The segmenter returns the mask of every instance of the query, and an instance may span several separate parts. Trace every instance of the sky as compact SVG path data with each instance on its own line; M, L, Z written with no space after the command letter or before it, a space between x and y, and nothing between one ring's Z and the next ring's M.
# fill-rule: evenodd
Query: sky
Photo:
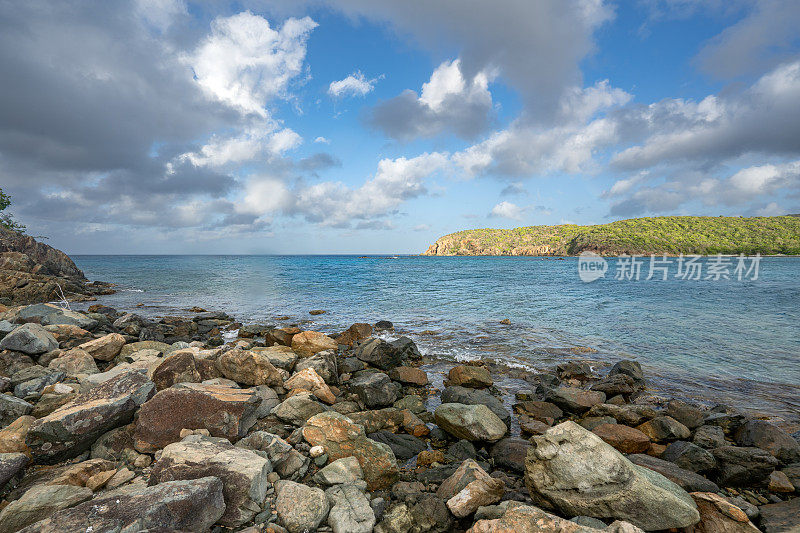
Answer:
M800 7L798 0L246 0L231 2L176 0L3 0L0 9L0 187L13 198L12 212L30 233L71 254L244 254L421 253L440 236L465 229L560 224L599 224L626 218L665 215L761 216L800 213Z

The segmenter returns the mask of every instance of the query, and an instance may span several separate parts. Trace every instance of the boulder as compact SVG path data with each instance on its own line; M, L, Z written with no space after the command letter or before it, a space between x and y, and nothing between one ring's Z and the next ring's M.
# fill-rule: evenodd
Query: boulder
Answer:
M396 434L386 430L382 430L377 432L368 434L368 438L376 442L385 444L390 448L397 459L404 461L409 460L421 452L427 449L427 444L420 439L411 435L401 434Z
M8 394L0 394L0 427L4 427L10 424L17 419L22 416L28 415L32 411L34 407L33 405L24 400Z
M422 356L415 343L410 338L403 336L393 341L388 342L400 355L401 360L418 360L422 358ZM377 328L377 322L376 324L376 330Z
M784 472L775 469L770 475L768 485L768 489L770 492L781 493L794 493L795 488L792 482Z
M734 434L734 439L739 446L760 448L767 451L779 460L782 464L787 464L800 461L800 443L791 437L788 433L764 420L750 420L739 427Z
M320 470L313 476L313 481L321 485L334 485L346 483L353 483L363 479L363 472L357 458L353 457L344 457L332 462Z
M143 453L152 453L171 443L179 441L181 429L207 429L212 436L227 438L234 441L244 436L256 421L256 414L261 400L254 391L220 386L189 383L183 383L161 391L143 405L139 412L134 436L136 449Z
M72 533L86 530L89 523L93 532L140 531L207 531L225 512L222 483L216 476L192 480L171 481L148 487L142 484L132 484L118 489L105 492L100 496L71 508L56 512L49 518L25 528L24 533Z
M266 385L274 387L283 385L282 373L270 362L268 357L261 352L237 349L228 350L217 359L217 367L223 376L236 382L249 386Z
M29 460L28 456L23 453L17 452L13 452L11 453L0 453L0 487L4 487L5 483L18 473L28 464Z
M26 323L16 328L0 340L0 350L8 350L20 352L30 355L36 355L48 352L57 349L59 345L53 335L44 329L41 325L33 323Z
M502 438L508 430L507 426L485 405L469 405L454 403L443 403L436 408L435 415L436 424L444 430L457 438L472 441L481 441L494 442Z
M707 413L696 407L690 405L682 401L673 399L669 401L665 409L665 413L691 430L694 430L702 425Z
M628 396L633 394L643 389L644 385L638 382L630 376L625 374L616 374L607 376L596 382L591 385L590 389L594 391L603 392L609 398L619 395Z
M328 514L329 506L325 492L318 488L314 488L290 481L282 480L275 483L276 494L275 507L279 523L285 527L289 533L302 533L315 530L325 519Z
M366 496L360 488L349 483L334 486L324 491L331 505L328 517L328 523L334 533L372 533L376 520L375 515Z
M289 346L275 345L277 346L263 347L256 347L251 349L251 351L265 356L271 364L278 368L291 372L293 369L298 358L296 353Z
M13 533L39 521L47 518L56 512L76 505L92 498L92 490L85 487L70 485L36 485L28 490L18 499L8 504L0 513L0 533Z
M357 341L368 338L373 333L373 328L370 324L362 323L354 323L346 330L336 337L337 344L351 346Z
M593 391L588 391L573 387L562 387L554 388L544 387L543 389L545 400L556 405L563 410L570 413L581 414L590 410L593 406L604 403L606 396L603 392Z
M685 469L694 472L707 472L712 470L717 465L713 455L708 451L692 443L685 441L677 441L670 444L662 454L660 458L672 462Z
M552 403L543 401L527 400L518 403L514 405L514 411L521 415L525 415L532 419L551 425L563 416L563 412L559 407Z
M225 439L195 435L190 435L181 441L170 444L163 449L160 459L153 465L148 484L152 486L165 481L201 479L210 476L219 478L223 484L223 495L225 503L225 512L218 520L219 525L227 527L237 527L247 522L260 512L267 494L268 483L267 476L273 469L269 460L253 451L232 445Z
M370 409L390 406L398 399L401 387L400 385L392 381L387 374L380 372L370 372L366 371L360 373L349 382L350 389L356 394L366 407Z
M636 429L624 425L603 423L591 430L604 441L619 451L626 454L637 453L645 453L650 449L651 445L650 439L647 435Z
M355 423L364 427L366 433L374 433L382 430L386 430L395 433L403 427L405 420L404 413L392 407L381 409L346 413L348 417Z
M697 505L702 520L694 527L694 531L700 533L756 533L760 531L749 519L746 513L742 510L716 494L708 492L696 492L691 494Z
M637 429L650 437L653 441L667 441L683 439L687 439L691 437L691 431L685 426L676 420L669 416L658 416L636 427Z
M506 408L501 400L492 395L488 390L482 389L474 389L458 386L448 386L442 391L441 398L441 403L457 403L469 405L484 405L488 408L507 425L510 425L511 415Z
M402 360L402 354L390 343L378 338L371 338L360 342L355 346L354 354L358 359L374 367L384 370L390 370L400 365Z
M722 446L711 451L717 463L717 482L722 486L747 487L764 483L768 481L770 475L778 465L778 461L767 451L754 447Z
M308 357L322 351L331 350L336 350L339 344L333 339L323 333L312 331L304 331L297 334L292 337L291 346L294 351L301 357Z
M282 385L288 390L304 390L310 392L315 396L327 404L331 404L335 403L336 399L330 388L314 369L309 367L302 370L296 373Z
M49 363L48 368L54 371L60 371L73 378L81 376L100 373L94 358L90 354L79 348L74 348L63 353Z
M310 459L295 449L288 443L278 436L264 431L256 431L237 442L235 446L266 453L274 469L282 479L297 480L305 476L310 464Z
M76 456L89 448L94 441L105 432L130 422L137 408L143 405L154 393L155 387L144 372L130 371L109 380L76 397L50 414L38 420L31 425L26 438L26 442L36 462L51 463Z
M484 366L462 365L458 365L449 370L448 377L450 383L454 385L472 388L486 388L493 386L493 381L489 372Z
M497 442L491 449L490 455L494 462L494 465L522 473L525 468L525 461L530 443L525 439L517 437L507 437Z
M158 391L164 390L178 383L199 383L203 381L203 375L194 354L188 350L177 350L164 358L159 360L149 372L152 380L155 384Z
M36 420L33 416L25 415L19 417L1 430L0 431L0 453L12 453L21 452L30 455L30 451L26 444L27 435L30 428Z
M632 377L637 382L644 386L646 383L640 363L630 360L623 360L614 364L608 374L610 376L621 374Z
M16 384L14 388L14 395L20 398L27 398L33 396L39 397L45 388L65 380L67 376L64 372L57 371L53 372L44 369L45 374L41 376ZM37 366L32 368L42 368ZM15 377L20 373L15 373Z
M271 413L283 421L298 426L303 426L308 419L317 414L324 412L327 409L309 393L299 393L289 397L275 407Z
M466 459L453 474L442 483L437 491L437 496L446 502L447 506L456 517L462 518L475 512L479 507L493 504L499 501L505 493L505 485L502 480L490 477L473 459Z
M581 381L585 381L593 379L595 377L590 366L587 362L577 361L568 361L563 363L559 363L556 368L556 374L560 380L564 380L575 379Z
M568 516L583 515L594 517L625 520L645 530L656 530L691 526L699 521L699 515L692 499L683 489L655 472L636 466L597 436L574 423L568 421L555 426L541 436L534 436L526 461L525 483L534 502L558 510Z
M703 448L711 449L727 445L725 438L724 432L722 428L718 426L702 425L696 429L692 441L695 444Z
M659 473L688 492L718 492L720 489L716 484L699 474L682 468L672 462L647 455L639 454L632 454L627 457L632 463Z
M41 323L43 325L70 325L77 326L86 330L94 330L98 325L98 321L82 313L65 309L61 309L59 312L46 315L42 318Z
M760 524L764 533L796 533L798 530L798 518L800 515L800 498L795 498L778 503L767 504L759 507L760 513Z
M104 336L82 344L78 346L97 360L106 361L111 361L119 354L126 341L124 336L117 333L111 333Z
M406 366L399 366L392 369L388 372L389 377L393 380L404 384L422 387L428 385L429 381L426 373L419 368Z
M399 475L396 459L390 448L386 445L380 444L366 437L363 427L355 424L346 416L333 412L327 412L318 414L310 418L302 430L303 437L312 446L323 446L330 462L345 457L355 457L361 466L369 490L376 490L391 486Z
M516 533L541 532L564 533L597 533L604 531L611 533L643 533L640 529L626 522L616 522L604 529L597 529L578 524L574 521L567 520L548 513L536 507L514 501L510 501L500 508L502 515L498 518L490 518L477 520L467 533Z
M308 357L299 359L296 363L294 367L295 372L299 372L307 368L313 368L318 375L327 383L332 384L338 383L337 360L334 351L322 351Z

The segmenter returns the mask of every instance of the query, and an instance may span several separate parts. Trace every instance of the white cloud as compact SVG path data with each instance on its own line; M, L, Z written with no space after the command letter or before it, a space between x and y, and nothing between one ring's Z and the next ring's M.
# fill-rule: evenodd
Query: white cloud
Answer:
M428 224L419 224L415 226L414 225L413 230L419 232L427 231L431 229L431 226Z
M286 19L280 30L271 29L269 21L248 11L228 17L219 17L213 21L211 33L192 54L185 56L185 62L193 68L197 81L208 96L224 103L246 114L254 114L264 118L269 117L265 105L270 99L285 96L290 81L301 73L306 55L306 43L309 33L318 25L310 17Z
M328 94L334 98L338 98L348 96L364 96L372 91L378 78L366 79L364 75L361 71L357 71L341 80L331 82L328 89Z
M169 28L177 17L188 15L187 6L183 0L135 0L135 11L144 21L162 32Z
M489 216L493 217L497 217L520 221L523 219L525 209L511 202L503 201L494 206L491 210Z
M314 139L315 144L316 143L325 144L330 144L330 140L327 138L323 136L319 136Z

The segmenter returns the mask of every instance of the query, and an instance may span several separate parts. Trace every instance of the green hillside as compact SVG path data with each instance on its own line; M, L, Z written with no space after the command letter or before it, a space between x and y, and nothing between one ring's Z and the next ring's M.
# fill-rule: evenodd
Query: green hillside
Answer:
M740 253L770 255L779 254L800 255L800 217L791 215L774 217L703 217L683 216L653 217L622 220L600 225L581 226L572 224L552 226L534 226L511 229L485 229L467 230L444 236L437 240L423 255L574 255L589 250L607 255L630 254L736 254Z

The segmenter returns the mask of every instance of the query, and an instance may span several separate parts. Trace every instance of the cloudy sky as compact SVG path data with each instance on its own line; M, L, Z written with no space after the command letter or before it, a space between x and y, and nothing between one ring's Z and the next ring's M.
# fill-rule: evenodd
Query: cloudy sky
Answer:
M800 212L800 7L798 0L242 0L235 2L176 0L2 0L0 12L0 187L13 196L15 216L34 234L71 253L419 253L440 235L463 229L563 223L602 223L622 218L671 214L773 215Z

